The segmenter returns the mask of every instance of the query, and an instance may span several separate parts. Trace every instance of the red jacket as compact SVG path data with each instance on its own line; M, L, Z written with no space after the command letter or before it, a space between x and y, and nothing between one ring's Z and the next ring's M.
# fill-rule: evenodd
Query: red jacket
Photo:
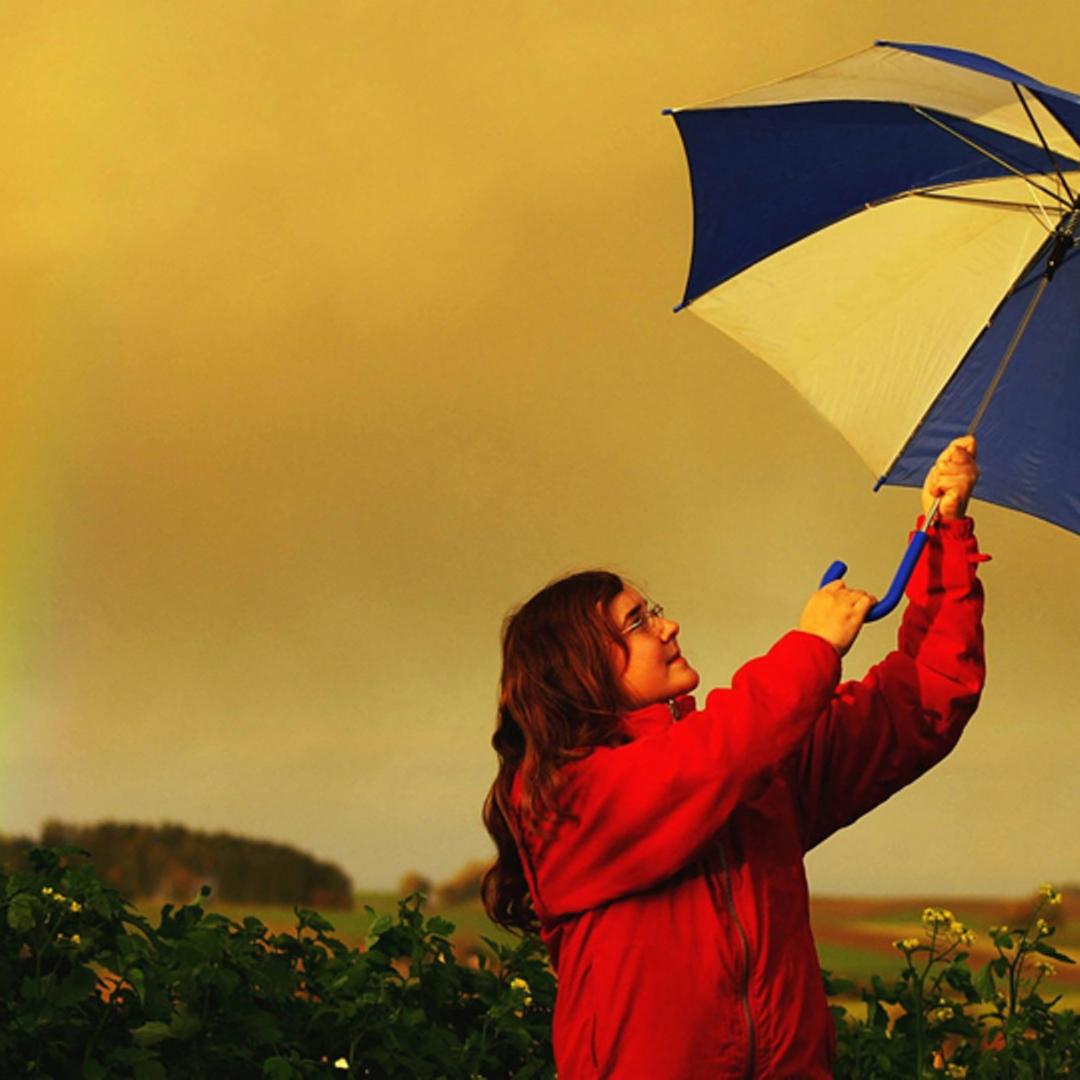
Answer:
M605 1077L650 1080L830 1077L834 1035L811 931L803 854L919 776L951 750L977 703L984 677L977 547L969 519L938 527L908 588L909 603L900 628L898 647L860 681L838 684L841 666L833 646L813 635L793 630L737 672L729 689L713 690L700 711L690 698L633 711L623 721L632 742L598 750L565 768L564 806L573 816L538 834L515 822L531 895L559 981L553 1036L559 1080Z

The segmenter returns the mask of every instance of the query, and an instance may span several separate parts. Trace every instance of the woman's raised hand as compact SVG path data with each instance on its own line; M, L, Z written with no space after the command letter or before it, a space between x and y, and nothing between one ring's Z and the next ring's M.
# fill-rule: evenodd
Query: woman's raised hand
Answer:
M854 642L862 627L870 607L876 602L876 598L861 590L849 589L840 581L834 581L812 594L803 611L798 624L798 629L819 636L834 646L840 656L844 656Z
M976 442L974 436L969 435L953 440L939 456L929 471L922 489L923 514L928 514L935 498L940 498L939 515L944 519L956 519L966 516L967 504L978 479L979 471L976 462Z

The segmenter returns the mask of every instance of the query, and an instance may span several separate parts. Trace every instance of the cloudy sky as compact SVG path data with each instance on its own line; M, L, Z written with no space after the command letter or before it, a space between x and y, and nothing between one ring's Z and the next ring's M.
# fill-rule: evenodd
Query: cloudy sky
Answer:
M0 118L6 160L0 204L3 391L0 395L0 598L0 829L35 831L45 818L171 820L292 842L341 863L362 887L392 887L409 868L440 878L490 851L478 812L490 780L499 625L506 611L560 571L603 564L630 574L681 620L683 648L713 686L791 627L825 565L843 556L853 583L880 592L891 576L918 504L913 491L871 492L871 477L852 450L767 367L688 312L675 316L689 254L690 197L681 146L663 107L701 102L834 59L882 39L944 43L986 53L1059 85L1080 89L1080 62L1067 26L1074 0L1048 0L1033 23L1015 3L788 0L766 3L324 2L3 3ZM1017 893L1045 879L1080 881L1079 539L1051 526L977 504L988 594L989 685L980 712L954 755L935 772L810 857L811 883L820 892ZM845 667L856 676L889 648L896 618L869 627Z

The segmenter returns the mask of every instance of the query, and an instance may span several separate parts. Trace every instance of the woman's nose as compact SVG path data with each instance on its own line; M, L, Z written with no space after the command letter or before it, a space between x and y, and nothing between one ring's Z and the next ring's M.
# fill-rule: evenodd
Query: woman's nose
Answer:
M661 640L666 641L670 640L677 635L680 629L679 625L674 619L664 618L661 621L661 627L660 634Z

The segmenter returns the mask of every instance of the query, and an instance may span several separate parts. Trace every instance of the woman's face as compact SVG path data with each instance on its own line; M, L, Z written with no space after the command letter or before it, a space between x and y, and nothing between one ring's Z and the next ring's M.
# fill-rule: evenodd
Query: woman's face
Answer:
M673 620L651 613L651 604L635 588L627 587L611 601L608 611L623 636L627 649L626 655L616 647L612 651L616 674L629 700L637 707L670 700L694 690L700 681L699 676L682 655L677 640L679 625Z

